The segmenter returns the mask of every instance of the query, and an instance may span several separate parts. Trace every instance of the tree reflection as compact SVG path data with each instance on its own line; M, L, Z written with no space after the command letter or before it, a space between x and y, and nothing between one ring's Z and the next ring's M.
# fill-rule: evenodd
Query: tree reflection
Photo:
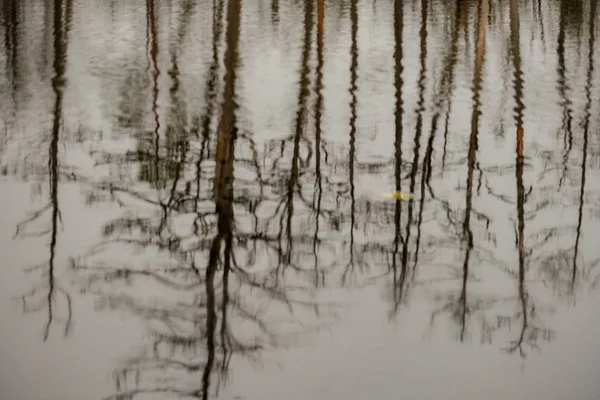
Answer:
M585 199L587 162L589 147L589 137L592 97L591 93L594 70L594 50L596 49L595 38L596 16L597 18L597 1L592 1L590 5L588 43L588 61L585 90L585 95L586 101L583 128L583 144L581 160L581 170L579 196L577 218L577 224L573 254L570 290L573 295L575 288L578 275L578 270L580 243L582 232L583 212Z
M48 315L43 334L44 341L48 339L53 322L58 321L63 322L65 335L69 333L72 313L71 304L71 297L67 290L57 281L56 258L56 249L59 231L62 221L59 203L59 182L62 174L59 164L59 146L63 113L63 95L65 83L68 37L73 6L71 1L54 0L54 59L53 63L54 73L51 83L55 96L52 114L52 123L51 134L48 147L48 170L49 198L47 204L38 210L31 212L27 219L17 225L15 237L41 237L49 235L50 239L48 260L26 269L28 273L41 273L41 280L27 293L22 296L23 311L28 312L34 312L46 310ZM49 227L42 230L31 231L31 226L36 224L49 213L50 220ZM66 304L66 317L57 316L56 307L61 301Z
M357 98L358 60L358 27L359 21L357 0L351 0L350 7L351 33L351 40L350 55L351 59L350 66L350 107L348 157L348 172L350 204L350 215L349 234L350 238L348 250L349 250L349 261L344 270L342 277L342 285L347 285L348 277L355 270L355 235L356 213L355 180L356 144L356 140L357 130L356 126L357 114Z
M98 169L109 166L107 175L79 182L89 202L106 201L120 208L119 216L104 223L102 242L82 257L73 257L72 269L81 277L84 290L98 297L98 307L131 312L147 322L152 342L118 367L115 400L157 393L207 398L225 382L230 360L237 355L258 363L261 349L293 344L301 335L331 321L328 305L319 299L325 289L383 284L391 318L413 299L432 301L431 328L444 317L451 321L457 339L462 342L475 332L487 343L505 328L511 336L505 350L524 356L555 333L540 320L554 305L542 302L545 282L560 298L581 292L598 260L583 259L586 212L597 206L590 195L594 161L594 68L597 1L579 9L560 0L556 51L557 96L561 136L559 145L536 134L539 104L525 100L539 89L528 57L523 57L522 38L541 27L541 41L545 44L543 21L552 15L552 4L539 1L526 8L515 0L505 3L455 1L448 5L422 0L409 7L397 0L387 21L394 48L383 51L390 81L375 88L394 90L375 122L392 131L369 162L360 159L366 146L360 116L371 100L367 87L386 73L363 73L363 53L371 51L363 43L361 1L330 4L317 0L290 4L271 0L267 10L283 42L290 24L299 27L297 43L284 43L300 55L291 62L298 83L290 88L292 110L281 135L265 140L242 103L256 101L244 85L252 78L245 55L264 50L264 43L254 37L243 37L242 0L181 1L178 17L154 0L145 1L146 55L140 64L120 75L115 132L129 140L127 151L93 150ZM47 337L60 299L71 299L56 278L55 256L60 224L59 185L64 178L58 156L61 143L67 47L72 5L57 0L54 7L54 104L48 152L49 202L17 227L18 236L26 236L36 221L49 217L50 227L37 235L50 237L50 259L30 269L42 273L43 282L23 298L27 310L48 310ZM8 76L17 99L22 47L18 42L22 19L13 3L2 2ZM382 177L391 190L415 194L409 201L380 199L370 195L370 183ZM497 103L514 102L513 116L497 115L494 80L511 74ZM570 77L577 65L572 53L587 48L584 78ZM341 124L332 123L338 110L328 97L332 90L343 92ZM212 25L199 40L194 26L208 8ZM348 62L341 68L335 45L346 34ZM495 135L505 121L514 121L514 135ZM584 88L583 107L575 107L577 84ZM347 74L340 90L334 79L339 67ZM539 172L542 162L555 165L532 179L529 171ZM573 196L554 189L574 187ZM563 206L573 212L574 217L556 211ZM205 60L195 53L198 47L206 49ZM492 64L507 54L507 63ZM512 250L512 219L516 251ZM501 145L490 148L492 137ZM508 11L509 25L501 24Z
M237 120L238 107L236 97L241 0L228 0L227 7L225 41L223 101L214 141L210 140L210 122L213 106L209 105L197 120L201 143L191 142L192 137L184 137L177 142L169 142L168 129L166 147L180 146L181 140L186 151L177 162L178 168L164 179L170 185L154 185L159 200L141 185L124 186L110 182L97 183L94 190L107 192L128 210L124 216L107 224L104 230L106 239L85 256L73 260L73 269L83 277L86 291L99 296L99 306L128 311L146 320L153 338L152 343L137 357L127 360L116 374L117 392L110 398L129 399L151 393L166 393L205 399L225 381L231 357L235 354L257 362L259 351L270 346L286 346L294 343L300 334L310 332L326 321L298 326L302 314L319 313L321 319L327 316L308 290L297 278L305 275L300 267L295 267L292 253L294 240L303 243L304 236L291 227L301 162L299 150L305 116L309 81L307 75L301 81L291 169L282 192L275 192L284 208L280 221L280 228L274 235L269 225L253 225L248 222L271 210L272 203L255 183L263 180L255 144L250 134L239 131ZM220 25L214 25L214 64L209 69L207 101L216 102L215 78L217 71L216 56ZM155 299L133 288L143 284L159 287L161 298ZM307 74L311 27L308 23L302 64ZM123 265L121 253L142 250L130 265ZM213 21L218 22L223 5L215 1ZM307 1L305 8L307 21L312 18L313 4ZM177 87L177 74L171 74L173 88ZM205 148L214 143L213 157ZM205 197L207 187L212 187L212 197ZM158 379L166 371L168 380ZM268 258L275 252L277 261ZM251 179L237 176L253 175ZM189 172L187 165L196 166ZM292 275L285 272L289 265ZM214 173L210 176L211 163Z
M557 215L554 208L573 207L573 219L569 215L542 229L536 236L536 253L530 259L538 267L537 274L555 293L561 299L575 304L577 295L586 287L592 276L591 272L600 262L597 256L586 259L581 254L582 245L586 197L590 195L590 188L586 187L588 168L594 164L589 160L595 155L590 145L590 131L592 124L590 120L590 108L593 102L588 95L593 85L590 73L594 71L594 57L597 9L597 2L589 2L588 38L586 46L572 48L566 45L573 38L568 35L583 29L576 24L583 24L581 20L583 8L561 3L561 27L559 33L559 48L557 48L559 62L558 93L563 100L565 86L573 90L576 85L561 68L563 62L571 59L570 51L582 52L581 48L587 48L586 65L580 66L585 69L581 109L581 122L577 123L579 108L572 107L570 111L572 120L570 138L567 142L571 156L556 161L551 150L547 152L545 167L540 176L550 187L546 191L540 205L535 208L537 212L546 207L553 215ZM567 182L565 193L562 199L555 200L551 195L555 186L552 174L555 170L562 170L558 183ZM574 160L577 150L581 151L580 161ZM563 163L558 168L554 165ZM577 98L571 95L571 100ZM579 174L574 173L579 170Z
M316 93L317 97L315 107L315 142L314 146L315 158L315 186L312 207L315 211L314 234L313 240L314 266L314 276L315 288L321 284L325 285L324 278L324 274L320 270L320 262L318 254L320 243L319 236L323 194L323 184L321 166L322 158L321 149L323 141L322 134L323 92L324 39L324 12L325 14L324 0L317 0L317 55L316 78Z
M561 100L563 112L562 113L562 124L561 129L564 138L563 163L563 169L561 178L559 182L559 188L565 179L568 175L569 159L570 152L573 146L573 135L571 101L569 94L569 86L566 76L567 70L565 54L565 48L566 32L568 21L567 13L573 9L568 1L561 1L560 10L559 30L557 47L558 63L558 73L559 77L558 84Z
M394 4L394 75L395 97L395 123L394 158L394 186L395 190L400 192L402 188L402 152L403 130L403 81L402 77L403 69L403 37L404 21L403 2L397 1ZM394 239L392 257L392 270L393 274L392 289L393 315L397 312L403 298L403 292L406 275L406 262L402 262L399 270L398 265L398 254L401 243L404 251L406 241L402 235L401 226L402 204L401 200L396 200L394 210ZM405 256L401 257L404 261Z
M479 124L481 109L481 94L483 78L483 69L486 51L486 33L489 10L489 0L479 0L478 5L473 85L473 104L471 116L467 158L467 172L465 196L465 208L463 220L460 224L461 228L461 246L464 250L461 277L461 286L459 294L450 294L444 299L445 305L435 311L432 315L431 324L440 313L449 313L451 318L459 327L459 340L464 342L470 319L478 314L481 319L482 327L482 337L487 337L490 333L490 324L485 316L486 309L496 302L492 299L484 300L475 298L469 299L469 282L473 280L475 273L471 270L473 253L475 246L471 217L473 213L480 219L487 219L484 215L476 213L473 207L474 174L477 163ZM453 223L454 218L449 218L450 222L458 225L458 221ZM447 216L451 216L450 209Z
M520 309L515 316L521 319L521 328L518 336L506 349L509 353L518 350L521 356L526 356L524 346L537 347L536 343L541 337L549 341L553 336L553 331L539 326L536 322L536 316L541 313L536 311L534 300L527 291L526 277L529 264L526 253L525 236L525 205L527 196L524 181L524 133L523 119L525 106L523 100L523 75L521 61L519 9L516 0L511 0L510 4L511 38L511 49L514 72L516 127L516 147L515 174L517 199L516 203L517 211L517 235L516 240L518 256L518 300Z

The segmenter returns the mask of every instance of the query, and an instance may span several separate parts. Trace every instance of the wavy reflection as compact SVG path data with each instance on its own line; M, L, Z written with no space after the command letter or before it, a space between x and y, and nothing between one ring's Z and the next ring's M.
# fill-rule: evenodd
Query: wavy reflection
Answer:
M527 196L524 183L524 133L523 119L525 108L523 100L523 75L521 58L519 8L517 1L511 0L510 5L511 49L514 74L516 125L516 144L515 175L517 199L516 203L517 213L517 233L516 241L518 256L518 300L520 309L517 313L516 317L521 319L521 328L517 338L505 350L511 352L518 350L520 355L523 357L527 354L523 346L528 345L534 348L540 332L548 340L552 338L554 332L535 327L535 305L529 295L526 280L528 269L527 251L525 243L525 205Z
M260 6L239 0L181 1L168 5L148 0L138 9L111 2L106 41L85 37L85 6L58 0L37 10L41 15L53 9L52 124L34 118L46 96L36 80L44 81L43 54L23 10L12 2L2 2L3 58L0 84L4 94L0 128L6 128L0 159L1 174L48 183L48 201L17 226L17 237L35 236L49 240L46 260L26 270L41 275L41 283L23 297L24 310L48 313L43 335L47 340L53 325L62 321L67 333L71 324L71 293L61 277L59 252L63 212L86 213L103 225L100 241L90 249L64 247L81 294L97 300L97 308L129 313L144 322L148 337L116 367L112 400L171 395L207 399L221 393L234 363L260 364L265 350L296 345L337 321L338 306L356 294L361 302L388 310L389 319L401 324L410 318L409 307L427 313L430 333L450 336L464 344L472 337L521 358L561 333L544 318L553 311L574 303L599 284L600 255L590 242L598 219L597 101L597 0L576 7L565 0L538 0L526 5L514 0L502 4L483 0L443 4L431 1L381 3L272 0ZM63 195L66 184L82 189L82 210L68 211ZM18 125L49 130L45 141L20 131ZM379 198L377 190L413 194L408 200ZM384 291L384 306L372 301L368 286ZM99 138L83 128L90 119L104 135ZM71 31L73 14L79 17L76 38ZM260 29L260 23L270 19L275 29ZM555 32L547 24L556 17L561 21ZM42 141L43 153L29 145ZM64 133L78 131L78 139Z
M419 154L421 143L421 137L423 129L423 114L425 110L425 97L424 99L426 80L427 43L428 5L428 1L425 0L421 2L421 28L419 33L420 39L420 68L418 84L419 89L416 130L414 141L414 156L410 176L410 193L414 193L416 188L416 174L418 170L419 160ZM419 208L417 218L417 234L415 239L414 262L412 268L412 275L413 281L417 270L421 240L421 229L423 221L423 211L426 197L425 190L425 184L427 177L427 172L424 160L421 175L421 186L419 194ZM411 198L408 205L408 220L406 229L407 235L407 244L410 239L410 228L413 216L413 199ZM427 142L427 147L425 153L425 159L431 157L433 141L433 130Z
M145 190L142 185L125 186L114 182L96 184L95 191L106 191L127 210L123 216L106 224L104 230L105 240L84 256L73 259L73 269L82 277L86 292L98 296L100 307L127 311L145 320L153 339L138 357L127 359L115 375L116 393L108 398L133 398L162 393L207 399L226 382L231 358L234 354L258 363L260 351L269 347L293 345L295 341L327 322L327 303L317 303L308 289L297 283L297 276L304 277L305 269L294 260L293 245L296 241L303 243L303 236L292 227L302 162L300 153L307 107L310 40L310 22L305 35L302 63L304 74L301 80L290 171L278 201L286 207L281 215L279 228L274 235L268 216L258 221L260 225L248 226L248 221L273 210L272 203L263 190L255 190L256 179L263 181L255 142L250 133L239 131L238 123L237 84L241 19L241 0L228 0L227 5L224 63L224 77L219 121L214 136L211 131L212 102L217 99L216 77L219 72L217 57L222 3L214 2L213 62L209 67L205 109L187 136L182 136L185 130L169 121L166 131L167 154L173 149L180 149L175 171L167 175L162 172L169 165L153 163L165 183ZM161 294L160 299L132 289L138 285L157 285ZM318 313L320 321L296 326L297 313L308 315ZM174 102L180 94L177 73L171 73L171 98ZM143 250L142 255L125 264L116 255L137 250ZM307 22L312 18L313 6L309 1L305 6ZM171 57L171 72L177 71L176 58ZM238 173L255 175L248 180L236 177ZM143 215L135 204L143 204L148 211ZM166 373L169 379L161 381L156 376ZM181 135L178 141L171 140L175 134ZM204 195L210 187L213 196ZM200 143L190 142L194 135ZM264 313L267 303L271 314ZM156 115L153 104L150 113Z
M500 301L497 297L479 290L488 265L499 264L493 250L488 246L494 244L493 236L488 232L492 219L486 212L478 210L475 204L479 196L479 188L482 184L475 181L475 171L479 170L479 180L483 177L479 167L480 137L482 129L481 115L485 105L482 98L485 80L484 68L486 61L488 24L490 12L490 5L488 0L480 0L477 5L477 23L474 29L475 42L473 66L471 110L465 160L466 168L463 205L457 211L451 201L439 198L441 210L445 215L446 238L441 240L442 247L449 246L446 242L456 242L456 264L446 261L441 263L447 271L442 277L434 276L431 281L439 281L440 288L455 281L459 288L447 289L434 297L439 304L434 310L431 316L430 328L434 327L438 318L445 313L457 328L457 339L463 343L473 332L478 331L482 342L489 342L497 329L494 325L495 308ZM450 70L446 69L443 76L440 91L451 93L450 85L453 78ZM447 57L446 65L456 68L456 47L451 47ZM464 10L456 8L456 31L461 26ZM484 230L478 227L478 222L484 222Z
M19 45L18 34L20 27L20 17L18 9L18 3L6 0L2 2L2 20L4 27L4 45L6 57L6 64L5 71L11 86L11 95L13 104L17 106L17 100L16 95L18 91L19 75Z
M64 334L68 335L71 325L72 310L71 295L59 281L56 260L56 253L59 230L62 223L61 210L59 202L59 182L62 174L59 162L59 145L62 127L65 78L67 59L68 37L73 9L72 1L54 0L54 59L53 64L54 74L51 83L55 98L52 113L52 125L48 148L48 168L49 200L45 206L30 213L27 219L17 225L15 236L20 238L49 236L49 257L47 261L27 268L26 273L41 273L41 280L30 291L22 296L23 312L37 312L45 309L47 313L47 320L43 333L44 342L48 339L53 322L62 322L64 326ZM35 225L49 213L50 227L41 230L35 229ZM57 308L61 302L65 304L66 310L66 316L57 315Z
M348 280L348 275L355 271L355 239L356 209L355 184L356 138L357 132L356 124L357 114L357 101L358 57L358 26L359 22L358 18L358 0L351 0L350 7L351 33L351 42L350 53L351 57L350 66L350 87L349 91L350 97L350 107L348 157L348 172L350 204L350 219L349 234L350 238L349 245L349 261L342 276L342 285L345 286Z
M394 189L399 192L402 191L402 153L403 131L403 80L402 76L403 70L403 37L404 21L403 2L395 1L394 6L394 75L395 97L395 108L394 113L395 117L394 158ZM396 200L394 208L394 240L392 257L393 287L392 291L393 311L390 315L394 315L398 310L403 298L403 292L405 279L407 274L405 261L402 262L400 268L398 268L398 254L401 243L404 251L405 238L402 235L401 227L402 205L402 200Z
M324 23L325 9L324 0L317 0L317 55L316 78L316 87L315 91L317 96L315 107L315 142L314 146L315 156L315 186L312 206L315 211L313 246L314 260L314 276L315 288L321 284L325 286L325 275L320 270L320 262L318 252L320 245L320 239L319 237L323 195L322 160L322 148L323 140L322 136L323 94L323 77L324 55Z
M569 85L567 79L567 70L565 53L566 29L568 28L567 23L570 4L566 1L560 1L560 9L558 41L557 45L558 65L558 88L561 99L562 111L562 123L561 130L563 133L564 148L563 153L563 169L561 178L559 182L559 188L568 174L568 165L570 152L573 146L573 136L571 102L569 95Z
M586 177L589 146L589 137L592 97L591 92L593 83L594 67L594 51L596 47L595 35L597 11L597 1L592 1L590 5L590 15L588 37L588 62L586 78L585 94L586 102L583 129L583 144L581 160L581 168L580 185L577 218L577 224L572 264L572 270L570 290L573 294L575 291L576 282L578 275L578 266L580 253L580 244L582 233L583 213L585 200L586 182Z

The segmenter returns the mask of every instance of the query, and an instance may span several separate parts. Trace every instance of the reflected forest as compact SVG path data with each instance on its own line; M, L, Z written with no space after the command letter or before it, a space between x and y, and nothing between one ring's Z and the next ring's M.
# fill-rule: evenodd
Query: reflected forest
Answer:
M241 358L261 366L263 351L305 344L340 321L347 293L374 287L380 298L367 300L385 305L390 324L402 323L403 313L417 304L429 313L422 337L446 336L470 346L489 346L521 359L550 345L561 331L550 323L556 307L574 307L600 284L600 252L594 244L594 229L600 222L600 20L597 0L455 0L451 1L311 0L181 0L109 1L86 5L75 0L0 1L0 167L2 182L27 181L32 198L27 216L13 228L14 240L43 248L44 259L19 267L30 288L14 301L26 313L42 314L41 337L68 336L77 320L76 301L89 297L99 310L137 317L147 329L146 340L115 364L111 400L139 399L153 394L208 399L226 385L230 366ZM90 231L96 242L86 247L64 242L66 230ZM413 194L402 199L381 196L393 192Z

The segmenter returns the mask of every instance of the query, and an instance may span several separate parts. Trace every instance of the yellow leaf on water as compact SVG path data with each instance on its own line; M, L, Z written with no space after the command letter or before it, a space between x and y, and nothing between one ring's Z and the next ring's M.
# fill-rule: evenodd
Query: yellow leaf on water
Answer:
M380 193L381 196L397 200L407 200L412 199L413 195L410 193L404 193L396 191L392 192L390 192Z

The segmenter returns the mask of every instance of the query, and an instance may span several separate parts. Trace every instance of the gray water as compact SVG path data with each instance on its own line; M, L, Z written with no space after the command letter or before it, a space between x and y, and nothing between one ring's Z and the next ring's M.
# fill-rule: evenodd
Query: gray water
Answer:
M0 302L0 400L40 400L208 398L246 400L433 399L600 400L599 231L600 209L600 20L597 0L467 1L283 0L1 1L0 16ZM403 200L385 197L396 191L408 194Z

